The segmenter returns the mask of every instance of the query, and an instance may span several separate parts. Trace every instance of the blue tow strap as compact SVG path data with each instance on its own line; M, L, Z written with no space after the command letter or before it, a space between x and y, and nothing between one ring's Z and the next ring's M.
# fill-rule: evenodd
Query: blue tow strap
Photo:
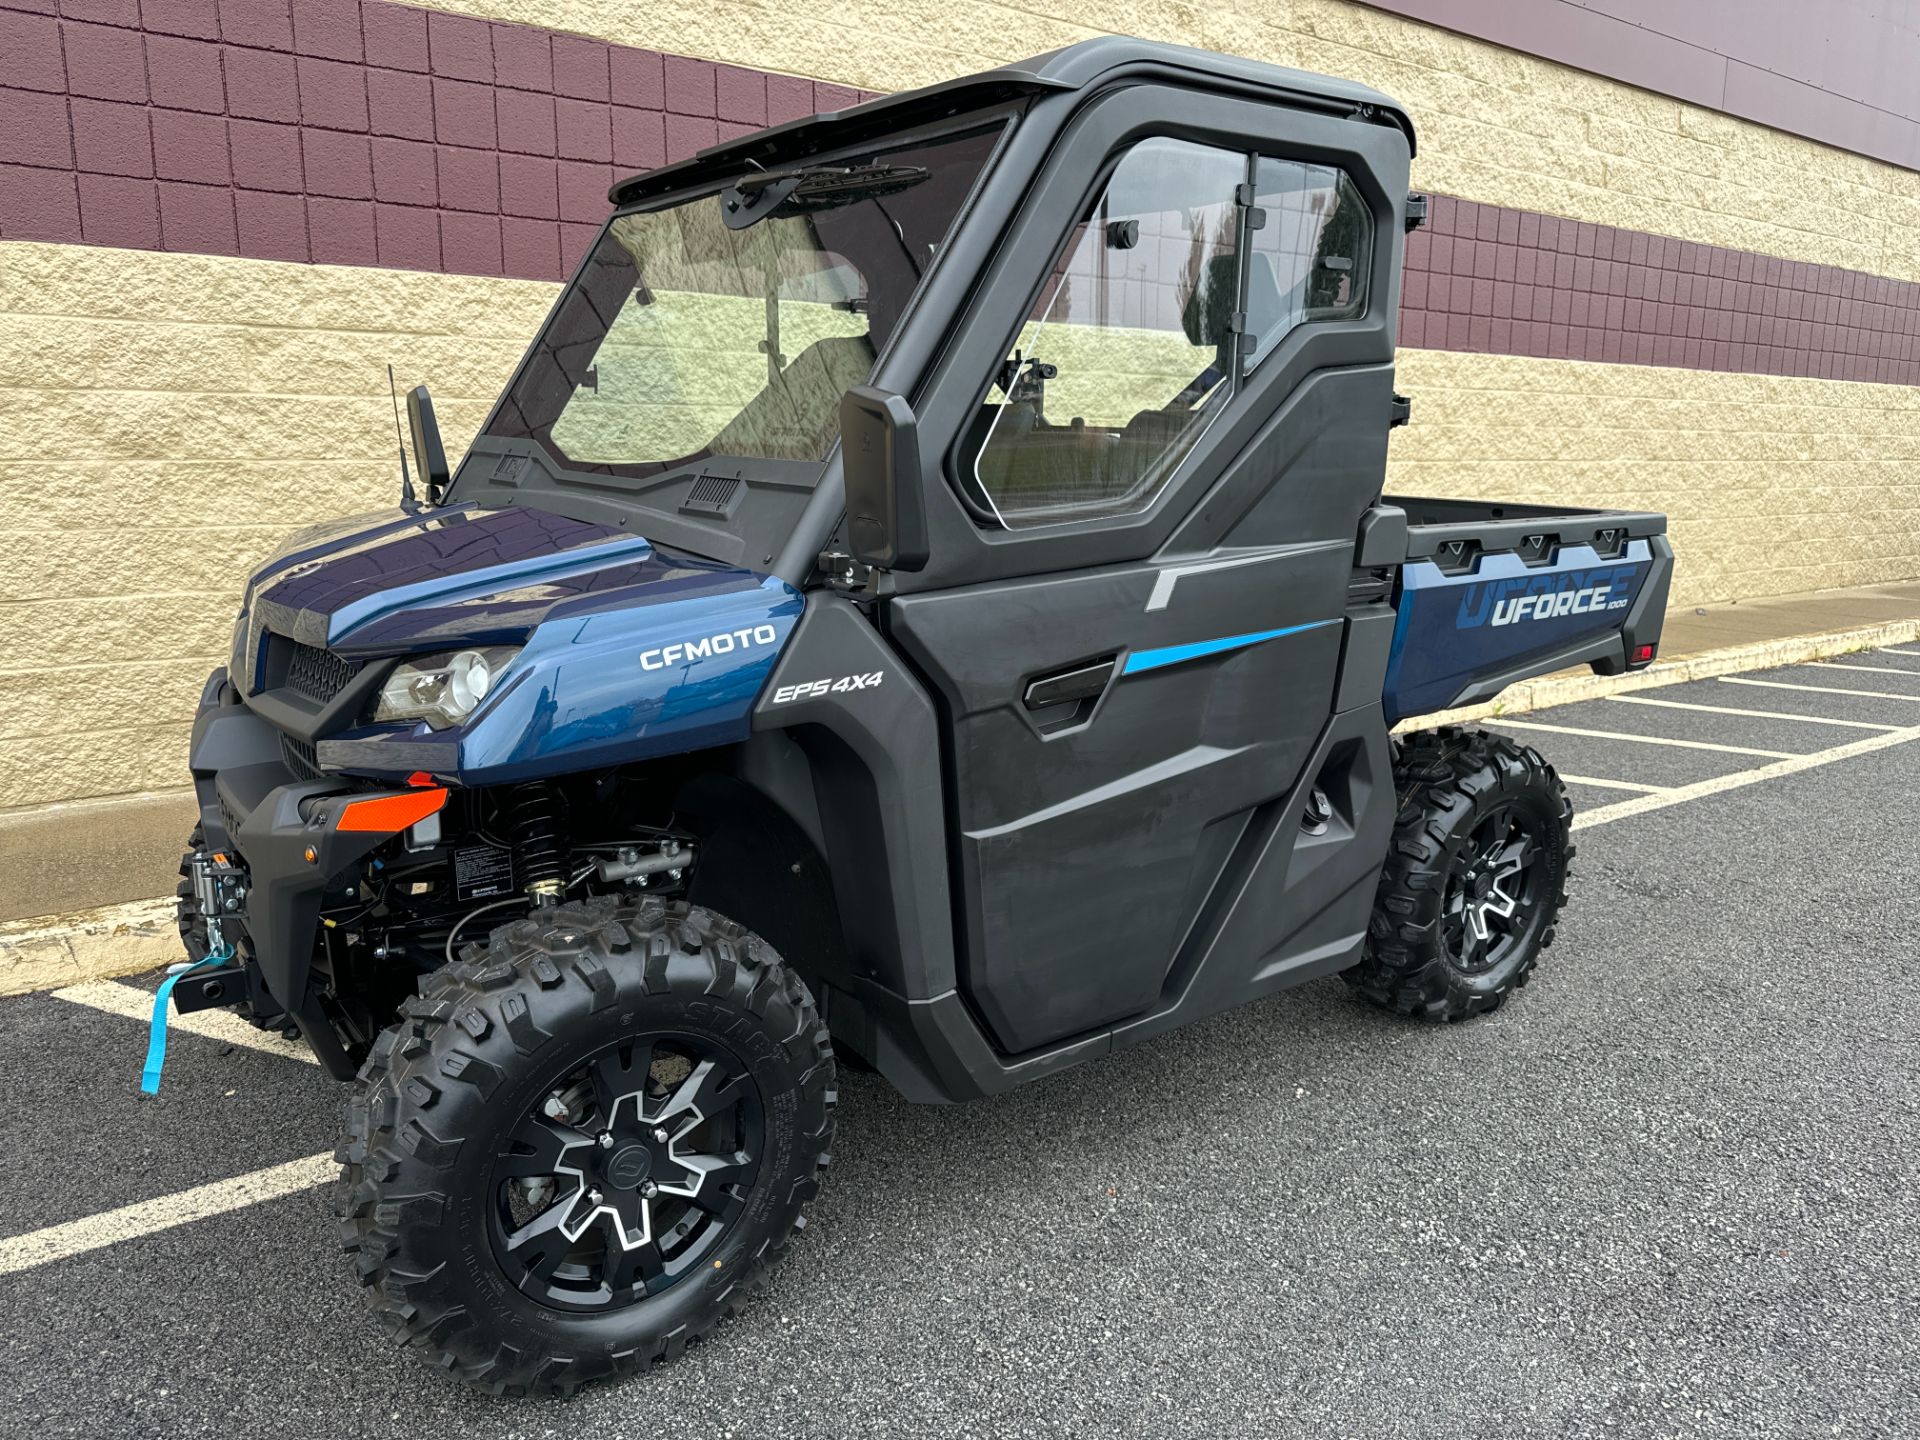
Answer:
M147 1095L156 1095L160 1088L161 1073L165 1062L171 995L176 983L190 973L211 964L222 963L232 958L232 949L224 947L166 977L156 994L150 1029L150 1038L142 1076L141 1090Z

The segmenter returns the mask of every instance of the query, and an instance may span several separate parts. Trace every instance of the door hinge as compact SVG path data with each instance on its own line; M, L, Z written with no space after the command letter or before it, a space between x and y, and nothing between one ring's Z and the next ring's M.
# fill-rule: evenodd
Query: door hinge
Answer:
M847 593L877 593L880 571L842 551L825 551L818 556L816 563L828 588Z
M1257 193L1256 186L1251 182L1241 182L1235 186L1235 204L1246 213L1248 231L1258 231L1264 229L1267 221L1267 210L1256 203Z
M1410 423L1411 407L1411 398L1397 393L1392 394L1391 403L1389 429L1397 428Z

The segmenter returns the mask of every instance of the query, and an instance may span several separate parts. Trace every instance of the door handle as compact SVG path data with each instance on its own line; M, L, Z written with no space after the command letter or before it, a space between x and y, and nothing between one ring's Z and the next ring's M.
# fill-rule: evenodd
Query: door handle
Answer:
M1060 704L1097 698L1105 689L1113 673L1115 661L1114 656L1036 678L1028 684L1023 696L1023 703L1028 710L1038 710Z

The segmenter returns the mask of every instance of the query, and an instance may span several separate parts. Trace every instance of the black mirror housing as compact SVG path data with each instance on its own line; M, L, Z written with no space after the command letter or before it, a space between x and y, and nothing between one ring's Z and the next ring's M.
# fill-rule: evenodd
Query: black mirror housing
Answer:
M441 503L448 485L450 474L428 387L420 384L410 391L406 400L415 466L425 489L427 502L433 505Z
M895 393L864 385L850 388L842 398L840 416L848 548L853 558L877 569L908 571L922 570L930 557L916 418L908 400Z

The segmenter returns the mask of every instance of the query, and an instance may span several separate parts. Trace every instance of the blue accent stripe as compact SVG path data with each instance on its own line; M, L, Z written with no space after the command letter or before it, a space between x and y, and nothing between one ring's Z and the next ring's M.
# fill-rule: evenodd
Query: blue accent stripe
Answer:
M1281 628L1129 653L1122 674L1131 674L1175 664L1191 659L1241 648L1288 635L1316 629L1338 623L1334 618Z

